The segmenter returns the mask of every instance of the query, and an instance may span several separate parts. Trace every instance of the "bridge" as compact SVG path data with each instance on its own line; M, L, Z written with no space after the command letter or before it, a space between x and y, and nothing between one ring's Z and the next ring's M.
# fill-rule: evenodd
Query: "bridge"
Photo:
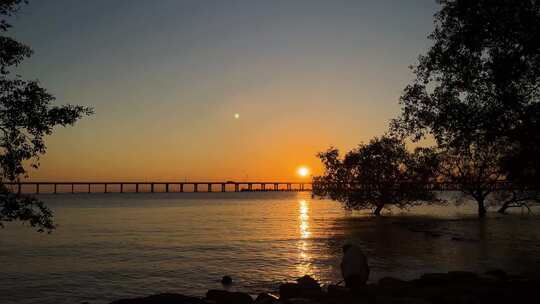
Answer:
M312 182L247 181L228 181L224 182L208 181L201 181L179 182L175 181L165 182L151 182L147 181L129 182L89 182L85 181L81 182L38 182L25 181L21 182L3 182L12 192L36 194L49 193L55 194L62 193L167 193L180 193L187 192L191 193L226 192L259 192L280 191L293 192L312 191Z
M176 181L162 181L158 182L150 181L135 181L121 182L117 181L105 182L101 181L95 182L81 181L83 182L40 182L25 181L21 182L3 182L12 192L33 194L48 193L56 194L59 193L182 193L186 192L190 193L227 192L274 192L278 191L289 192L313 191L313 182L256 181L186 181L182 182ZM527 186L521 185L516 185L506 181L501 180L488 185L483 185L484 189L488 187L492 190L539 190L538 185ZM458 191L462 190L462 186L457 183L445 182L433 182L422 186L431 191ZM348 185L348 189L353 191L356 189L360 191L364 190L375 189L381 185L376 184L359 183ZM395 191L411 185L405 182L394 184Z

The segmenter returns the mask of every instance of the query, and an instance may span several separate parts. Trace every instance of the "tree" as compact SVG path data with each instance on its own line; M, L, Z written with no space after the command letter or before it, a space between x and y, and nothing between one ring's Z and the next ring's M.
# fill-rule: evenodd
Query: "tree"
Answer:
M338 149L333 148L318 154L325 168L324 174L314 178L314 194L320 196L328 196L333 199L344 203L346 208L357 209L374 208L374 214L378 216L385 206L392 205L403 208L417 204L422 201L433 202L438 201L427 186L434 179L438 162L437 156L431 149L419 148L412 153L408 152L403 141L390 137L385 136L373 139L367 144L362 144L357 148L347 153L344 157L340 158Z
M489 195L499 189L497 185L502 179L504 175L500 166L500 155L497 143L476 143L463 147L443 150L440 155L439 176L446 182L457 185L463 194L471 197L476 201L478 209L478 216L483 217L486 213L486 200Z
M5 35L12 26L7 19L18 11L21 5L28 2L21 0L5 0L0 3L0 171L0 228L3 222L18 220L28 223L39 231L51 231L54 227L51 210L35 197L14 193L2 182L6 181L15 181L22 177L26 177L28 172L24 164L28 164L33 168L39 168L39 157L46 152L44 137L52 134L54 127L72 125L83 116L93 113L92 108L76 105L69 105L57 106L53 105L55 98L42 88L36 80L25 80L17 75L12 75L12 70L32 54L32 50L27 46Z
M475 1L459 0L440 0L441 9L435 16L435 29L429 37L434 43L425 55L419 56L418 63L413 69L416 79L406 87L400 101L402 109L400 116L391 123L393 133L419 140L429 135L435 139L439 149L458 160L466 160L484 154L478 148L490 149L484 153L496 154L499 162L491 164L496 172L502 172L509 181L517 181L539 185L540 165L538 158L540 143L537 130L540 114L538 110L540 91L540 1L534 0L515 1L511 0L479 0ZM486 145L494 141L498 145ZM479 207L479 212L486 211ZM480 199L483 195L476 196Z
M508 191L503 191L496 193L496 202L501 204L497 212L505 215L509 208L521 208L526 207L531 214L532 211L529 206L530 203L540 203L540 194L538 190L534 189L533 190L519 187L515 188L514 187Z
M526 207L530 212L529 203L540 203L540 131L540 103L536 103L528 107L526 112L523 116L523 124L515 131L513 136L516 140L507 147L507 153L501 161L503 170L506 174L506 178L512 182L512 190L499 193L497 200L501 205L497 212L505 214L508 208L517 207Z
M502 161L502 166L507 175L508 179L516 184L520 188L529 188L529 190L540 190L540 155L540 128L540 103L536 103L528 107L522 117L523 121L522 125L516 130L512 136L515 140L507 145L507 152Z

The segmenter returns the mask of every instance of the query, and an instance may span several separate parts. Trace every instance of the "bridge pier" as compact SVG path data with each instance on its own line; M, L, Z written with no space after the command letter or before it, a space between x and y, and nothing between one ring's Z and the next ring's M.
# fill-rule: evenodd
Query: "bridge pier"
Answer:
M235 183L235 192L239 192L239 184L237 183Z
M274 191L278 191L279 189L279 184L278 183L274 183Z
M194 192L198 192L198 184L196 183L192 184L194 185Z
M226 184L221 184L221 192L226 192Z
M169 185L167 182L165 185L165 192L168 193L169 191Z
M151 193L154 193L154 183L151 183Z
M139 185L137 182L136 187L136 193L139 193Z
M123 185L121 182L120 187L120 193L123 193Z
M212 184L210 183L208 183L207 188L208 186L207 190L208 192L212 192Z
M184 185L182 182L180 185L180 192L184 192Z

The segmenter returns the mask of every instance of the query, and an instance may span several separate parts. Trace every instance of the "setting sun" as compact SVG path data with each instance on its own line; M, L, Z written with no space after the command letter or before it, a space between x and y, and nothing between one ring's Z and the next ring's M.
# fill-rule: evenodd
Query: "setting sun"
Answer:
M306 167L301 167L299 168L298 168L297 172L299 176L304 177L308 176L310 172L308 168Z

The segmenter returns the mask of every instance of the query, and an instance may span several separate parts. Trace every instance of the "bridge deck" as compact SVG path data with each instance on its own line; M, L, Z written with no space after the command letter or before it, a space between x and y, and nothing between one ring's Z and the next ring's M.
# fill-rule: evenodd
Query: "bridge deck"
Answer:
M45 193L149 193L176 193L189 192L194 193L203 192L225 192L286 191L290 192L297 191L311 191L312 182L271 182L249 181L235 182L231 181L227 182L203 181L187 182L151 182L145 181L137 182L133 181L127 182L90 182L86 181L74 182L36 182L27 181L23 182L7 182L3 183L13 191L19 193L32 193L36 194Z
M13 192L22 193L32 193L36 194L45 193L151 193L168 193L189 192L193 193L202 192L247 192L286 191L290 192L305 191L312 191L313 187L313 182L253 181L190 181L192 182L166 181L155 182L151 181L118 181L104 182L100 181L56 182L39 182L26 181L22 182L4 182L3 184L9 187ZM424 185L426 188L433 191L458 191L462 189L458 183L439 182L436 182ZM495 182L491 187L495 190L513 190L514 185L505 181ZM354 187L360 189L365 188L376 187L379 185L367 184L355 184ZM397 184L395 188L406 187L407 183Z

